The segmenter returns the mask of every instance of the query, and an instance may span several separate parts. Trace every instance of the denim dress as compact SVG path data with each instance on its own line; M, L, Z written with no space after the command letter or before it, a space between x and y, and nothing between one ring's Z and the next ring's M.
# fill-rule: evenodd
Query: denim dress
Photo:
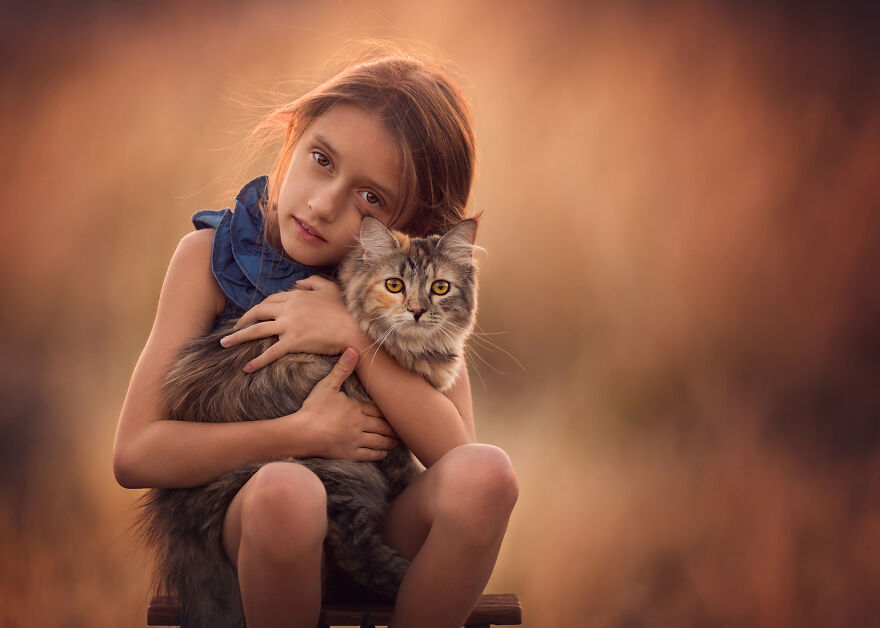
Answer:
M234 209L200 210L191 216L195 229L212 228L216 230L213 241L211 263L212 272L226 296L226 305L222 313L216 318L211 331L216 330L225 320L237 318L270 295L290 288L295 281L317 274L333 276L335 266L307 266L284 256L264 240L264 219L260 204L266 192L268 176L262 175L246 183L236 195ZM373 594L361 587L346 575L331 566L324 592L325 601L373 602L378 601Z
M310 266L302 264L282 255L264 240L264 219L260 204L266 192L268 176L262 175L246 183L236 195L234 211L228 208L217 210L207 209L196 212L191 219L195 229L212 228L216 230L213 241L211 263L212 273L226 296L226 305L223 311L215 320L212 331L227 319L240 317L243 313L272 294L289 289L295 281L317 274L332 275L334 266Z

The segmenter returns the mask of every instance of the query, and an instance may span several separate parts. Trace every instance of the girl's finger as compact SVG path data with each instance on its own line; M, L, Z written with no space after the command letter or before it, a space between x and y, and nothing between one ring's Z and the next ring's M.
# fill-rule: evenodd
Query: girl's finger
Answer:
M282 292L277 292L265 298L259 305L279 303L283 303L285 299L285 291L280 291Z
M291 286L288 290L284 290L274 293L268 297L265 301L275 302L282 303L289 299L294 289L293 284Z
M372 417L366 421L362 429L364 431L396 438L397 436L392 427L386 421L378 419L373 419Z
M372 433L364 433L362 442L363 446L373 449L380 450L389 450L395 448L397 445L397 439Z
M376 450L362 447L355 450L355 454L354 460L367 461L373 461L380 460L386 456L387 452L384 450Z
M384 416L379 408L374 404L361 402L361 409L362 413L368 416L375 417L380 419L384 419Z
M287 351L279 347L280 343L276 342L258 357L250 361L244 368L244 372L253 372L269 364L285 354Z
M237 330L247 326L257 319L254 311L259 305L246 312L237 320L233 327L233 330Z
M223 337L220 341L220 344L225 347L230 347L251 340L277 335L277 325L274 320L255 324Z
M234 329L239 329L252 323L257 321L266 320L277 318L279 311L278 303L267 303L264 301L250 309L238 319L233 328Z
M310 290L316 290L321 288L332 282L318 275L313 275L295 282L298 287Z
M347 348L342 354L328 375L318 382L315 386L329 386L331 390L339 391L345 380L351 375L358 361L358 352L352 348Z

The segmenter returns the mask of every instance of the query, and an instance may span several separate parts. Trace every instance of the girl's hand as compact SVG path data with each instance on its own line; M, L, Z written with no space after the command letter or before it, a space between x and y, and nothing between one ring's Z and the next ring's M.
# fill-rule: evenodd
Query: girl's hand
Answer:
M298 412L281 420L294 420L311 443L315 456L327 458L361 460L378 460L384 457L389 450L397 446L396 434L385 420L377 406L352 400L340 390L343 383L353 371L358 361L358 353L350 348L345 351L329 374L316 384Z
M362 333L346 307L340 290L336 283L319 276L313 276L296 282L297 289L287 290L271 295L243 315L234 326L237 331L221 339L223 347L230 347L246 341L277 335L279 340L243 368L247 372L256 371L287 353L302 352L330 355L340 354L347 346L351 346Z

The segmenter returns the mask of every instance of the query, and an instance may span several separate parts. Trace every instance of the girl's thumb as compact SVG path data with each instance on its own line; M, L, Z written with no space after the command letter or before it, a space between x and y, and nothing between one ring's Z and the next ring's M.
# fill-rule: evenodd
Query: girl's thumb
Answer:
M358 352L354 348L348 347L342 354L339 361L343 364L350 368L354 368L358 362Z
M334 387L339 388L345 380L353 371L358 361L358 354L356 350L349 347L343 353L326 379Z

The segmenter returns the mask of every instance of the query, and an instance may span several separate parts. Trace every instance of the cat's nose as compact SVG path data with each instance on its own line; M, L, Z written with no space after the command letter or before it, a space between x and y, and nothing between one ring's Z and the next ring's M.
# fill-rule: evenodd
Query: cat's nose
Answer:
M420 317L424 311L424 309L420 308L409 307L408 310L412 313L415 320L418 321Z

